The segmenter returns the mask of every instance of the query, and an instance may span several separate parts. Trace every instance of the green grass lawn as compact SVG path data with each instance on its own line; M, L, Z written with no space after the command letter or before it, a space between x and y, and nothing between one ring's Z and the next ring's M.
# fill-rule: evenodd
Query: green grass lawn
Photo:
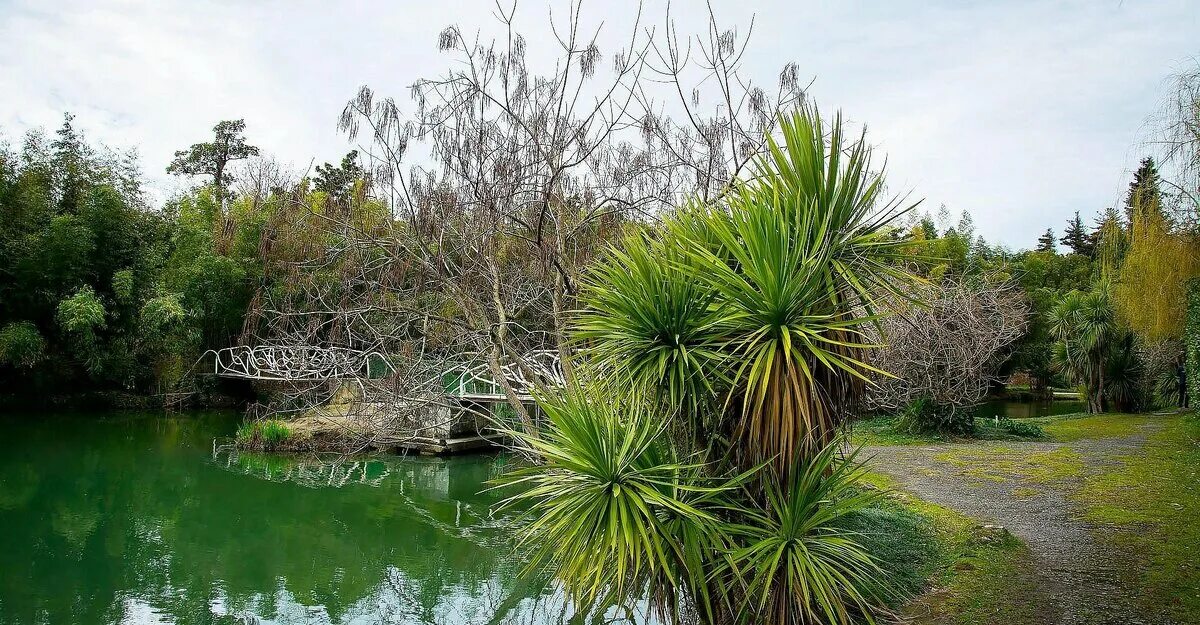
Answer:
M932 432L907 432L896 427L896 418L891 416L875 416L854 421L850 429L852 446L868 445L924 445L975 440L1030 440L1038 437L1015 434L1001 427L997 427L994 421L987 419L976 419L976 433L972 436L957 436ZM1056 419L1062 417L1049 417L1036 419L1021 419L1017 422L1041 426L1046 422L1042 419Z

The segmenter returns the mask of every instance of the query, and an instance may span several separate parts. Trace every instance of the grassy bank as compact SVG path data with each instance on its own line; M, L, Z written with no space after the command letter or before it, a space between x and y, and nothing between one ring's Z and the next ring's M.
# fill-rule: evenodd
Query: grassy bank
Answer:
M875 416L854 421L851 430L851 444L855 446L864 445L922 445L979 440L1028 440L1040 438L1045 434L1039 430L1043 422L1041 419L999 420L976 418L974 435L965 436L927 431L910 431L900 426L898 417L891 416Z
M898 592L892 599L892 607L905 622L939 624L963 624L992 623L1010 625L1038 622L1037 615L1044 615L1049 607L1038 603L1040 596L1035 592L1029 552L1021 542L1002 529L984 526L955 511L892 490L888 497L856 521L867 545L880 560L890 583ZM871 474L868 479L878 488L892 489L891 479L879 474Z

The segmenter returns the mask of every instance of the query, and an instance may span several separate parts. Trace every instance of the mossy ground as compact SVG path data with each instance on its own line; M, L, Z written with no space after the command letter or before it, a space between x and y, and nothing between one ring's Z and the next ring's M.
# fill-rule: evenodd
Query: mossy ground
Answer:
M1018 480L1030 484L1056 484L1068 479L1080 477L1084 472L1084 463L1080 454L1066 447L1056 449L1025 452L1016 448L991 446L987 447L958 447L937 455L936 459L956 467L962 475L970 479L1000 482Z
M1083 439L1110 438L1135 435L1149 420L1159 418L1151 415L1108 413L1109 414L1091 415L1084 414L1037 418L1028 420L1039 424L1050 439L1061 442L1069 442Z
M1150 418L1163 420L1163 427L1151 435L1140 451L1120 458L1116 466L1087 475L1073 498L1079 503L1087 520L1105 528L1104 539L1130 557L1135 565L1128 568L1128 581L1144 589L1148 609L1163 610L1177 622L1200 624L1200 417L1129 417L1121 415L1102 415L1094 421L1098 431L1114 431L1133 421Z

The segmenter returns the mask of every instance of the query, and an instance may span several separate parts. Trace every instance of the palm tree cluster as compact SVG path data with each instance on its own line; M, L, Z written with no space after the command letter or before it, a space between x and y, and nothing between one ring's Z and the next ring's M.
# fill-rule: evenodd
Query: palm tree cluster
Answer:
M911 281L900 260L906 243L890 224L905 209L901 200L883 198L883 172L871 168L871 153L862 136L847 137L840 115L827 125L814 107L804 106L781 120L779 138L769 137L750 178L732 185L717 203L684 205L659 226L634 232L588 274L574 335L580 356L574 384L539 400L547 425L539 434L512 433L541 462L511 474L503 483L517 487L507 504L528 510L521 535L534 555L532 566L551 570L578 603L624 605L644 600L667 622L748 623L845 623L870 617L884 596L878 564L845 522L877 495L855 486L863 468L839 446L841 425L873 372L864 330L877 319L875 302Z
M1057 367L1073 382L1080 385L1087 399L1089 412L1098 413L1108 410L1130 411L1136 409L1144 394L1140 388L1145 368L1137 352L1136 335L1117 318L1110 287L1107 283L1102 283L1090 292L1071 291L1049 312L1049 324L1052 335L1056 340L1053 357Z

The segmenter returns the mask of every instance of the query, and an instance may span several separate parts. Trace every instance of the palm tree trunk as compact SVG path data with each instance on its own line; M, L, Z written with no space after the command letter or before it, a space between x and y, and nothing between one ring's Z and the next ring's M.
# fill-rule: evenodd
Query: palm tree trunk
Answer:
M1088 396L1088 412L1094 414L1102 412L1103 382L1097 366L1094 363L1089 369L1088 381L1086 389Z

